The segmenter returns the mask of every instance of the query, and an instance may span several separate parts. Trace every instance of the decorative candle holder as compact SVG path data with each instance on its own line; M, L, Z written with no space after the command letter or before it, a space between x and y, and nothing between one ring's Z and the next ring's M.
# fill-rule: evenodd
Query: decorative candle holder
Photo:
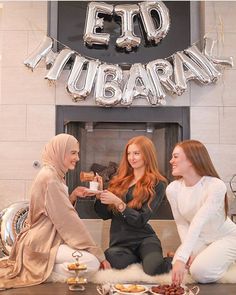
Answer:
M67 283L69 286L69 290L72 291L84 291L85 289L84 283L85 284L87 283L87 279L80 276L80 271L85 271L87 270L87 266L84 264L80 264L79 262L79 258L83 255L80 251L76 251L72 253L72 257L75 258L76 261L73 263L68 264L68 269L75 272L75 276L67 279Z

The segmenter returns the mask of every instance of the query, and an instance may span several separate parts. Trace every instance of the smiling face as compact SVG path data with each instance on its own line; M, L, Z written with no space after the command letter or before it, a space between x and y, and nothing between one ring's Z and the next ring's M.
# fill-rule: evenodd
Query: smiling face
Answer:
M127 159L130 165L133 169L138 169L146 167L144 161L143 156L139 147L135 144L131 144L128 146L127 153Z
M79 145L77 148L73 148L73 149L68 151L65 155L64 161L64 165L67 169L72 170L74 170L77 162L79 161Z
M180 146L176 146L173 151L171 161L170 159L170 163L172 166L172 175L175 176L179 176L183 177L189 173L190 169L194 168L193 167L192 163L188 160L183 150Z

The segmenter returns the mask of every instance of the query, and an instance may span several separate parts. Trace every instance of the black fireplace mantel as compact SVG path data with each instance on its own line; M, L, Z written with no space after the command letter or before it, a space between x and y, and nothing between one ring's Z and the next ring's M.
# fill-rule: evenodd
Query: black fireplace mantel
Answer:
M92 106L74 106L56 105L56 134L65 132L65 125L69 122L127 122L135 122L139 123L143 122L164 123L177 123L181 128L181 132L180 139L182 140L190 138L190 112L189 107L140 107L142 106L126 108L122 107L107 108Z
M131 132L135 132L133 127L141 128L151 126L157 128L164 128L166 133L165 142L165 153L164 157L165 173L166 178L171 182L171 171L169 163L174 145L179 141L190 138L190 107L132 107L128 108L120 107L107 108L96 106L74 106L56 105L56 134L65 132L73 135L80 141L81 155L81 160L76 167L75 171L70 171L67 175L66 181L70 192L78 185L85 185L80 183L80 173L83 169L84 158L86 158L84 152L87 153L88 146L84 147L84 139L82 134L86 134L86 126L92 126L96 129L97 126L106 126L106 130L119 130L119 132L126 126L131 127ZM94 199L85 198L77 201L76 208L81 218L98 218L93 208ZM165 199L155 215L153 215L153 219L172 219L173 217L167 200ZM94 151L98 154L98 141L96 146L94 146ZM81 132L81 127L85 131Z

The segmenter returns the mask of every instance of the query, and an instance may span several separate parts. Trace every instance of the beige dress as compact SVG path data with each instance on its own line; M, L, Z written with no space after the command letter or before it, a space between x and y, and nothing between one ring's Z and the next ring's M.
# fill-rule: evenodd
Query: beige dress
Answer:
M93 254L102 262L105 258L103 252L94 242L88 231L69 200L61 177L55 168L49 165L45 165L41 170L36 178L32 187L29 213L28 218L28 226L19 234L14 245L9 259L0 262L0 288L14 288L39 284L45 281L51 273L54 265L58 248L62 244L67 244L69 247L80 250L85 250Z

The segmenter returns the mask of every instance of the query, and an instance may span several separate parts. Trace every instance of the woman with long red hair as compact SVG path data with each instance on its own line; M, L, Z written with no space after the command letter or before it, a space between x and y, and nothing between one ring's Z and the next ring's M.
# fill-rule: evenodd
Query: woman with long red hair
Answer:
M164 197L166 184L166 179L159 173L155 147L151 140L144 136L138 136L129 140L126 146L119 166L117 175L112 179L107 190L103 191L98 197L95 203L95 210L102 219L111 219L110 238L109 248L105 252L106 259L108 260L113 268L122 269L133 263L142 262L144 272L150 275L154 275L168 272L171 268L171 258L163 258L161 243L156 234L148 222L161 203Z
M181 241L181 244L176 253L173 260L172 279L175 284L182 284L185 274L188 270L194 279L201 283L209 283L214 282L221 278L228 269L236 260L236 225L227 216L228 203L227 203L226 186L219 176L214 167L206 148L201 142L194 140L186 140L177 144L173 151L172 158L170 162L172 166L172 175L176 177L176 180L169 184L166 191L167 197L170 203Z

